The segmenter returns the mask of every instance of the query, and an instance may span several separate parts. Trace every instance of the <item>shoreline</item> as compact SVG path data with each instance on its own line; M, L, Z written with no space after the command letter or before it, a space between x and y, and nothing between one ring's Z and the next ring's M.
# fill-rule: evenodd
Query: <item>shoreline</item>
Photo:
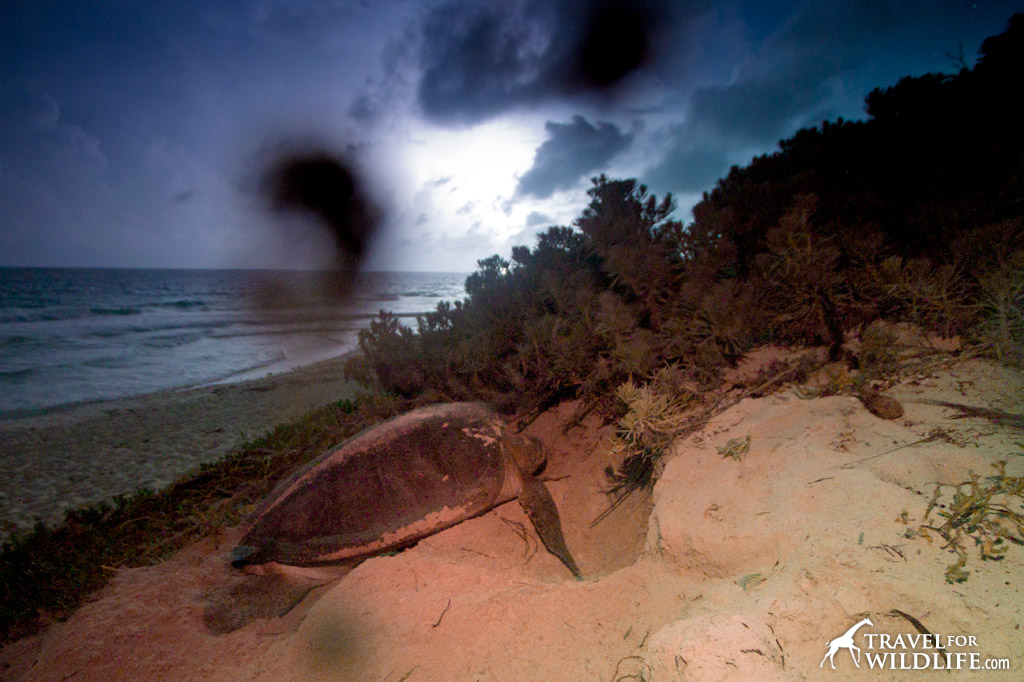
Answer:
M264 379L274 375L284 374L309 366L347 357L356 351L357 341L320 346L316 344L297 353L282 351L279 356L262 363L178 385L155 386L150 389L128 394L91 397L48 405L0 410L0 429L9 424L54 414L70 413L80 411L88 413L90 406L112 404L139 399L148 395L183 391Z
M50 526L62 521L66 510L110 500L113 496L133 493L140 488L161 489L198 466L219 459L235 447L313 409L355 394L356 385L343 379L342 368L348 353L258 378L244 378L169 389L125 398L63 405L42 413L0 420L0 478L0 542L31 528L37 519Z

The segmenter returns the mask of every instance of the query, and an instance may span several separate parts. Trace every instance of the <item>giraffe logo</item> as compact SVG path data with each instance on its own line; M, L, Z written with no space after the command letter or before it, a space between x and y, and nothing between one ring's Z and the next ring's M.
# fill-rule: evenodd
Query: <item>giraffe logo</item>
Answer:
M845 633L831 641L828 646L828 650L818 667L823 667L825 661L829 660L832 669L835 669L834 657L838 650L842 648L848 649L854 662L855 666L859 668L859 664L861 649L855 644L853 639L855 634L858 629L865 625L873 625L872 621L868 618L864 618L848 629Z

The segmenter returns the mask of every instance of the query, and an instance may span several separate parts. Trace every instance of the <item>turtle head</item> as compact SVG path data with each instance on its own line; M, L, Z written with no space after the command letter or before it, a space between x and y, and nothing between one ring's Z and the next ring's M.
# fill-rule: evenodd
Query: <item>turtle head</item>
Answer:
M540 472L546 463L546 453L540 441L536 438L515 433L508 429L504 429L502 435L502 443L507 452L522 471L531 474L536 474Z

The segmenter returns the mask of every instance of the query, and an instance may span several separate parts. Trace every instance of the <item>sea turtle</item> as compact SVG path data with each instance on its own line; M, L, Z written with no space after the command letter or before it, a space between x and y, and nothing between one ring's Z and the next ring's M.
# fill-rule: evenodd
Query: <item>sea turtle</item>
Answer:
M311 462L276 487L255 511L231 557L233 566L251 574L208 600L204 621L213 632L229 632L256 618L283 615L317 585L344 572L369 557L412 545L422 539L517 497L548 551L562 561L577 579L583 579L563 538L557 507L544 484L534 476L546 461L543 449L538 440L512 432L488 406L478 403L446 403L419 408L367 429ZM322 566L342 569L316 572ZM312 573L294 568L313 568Z

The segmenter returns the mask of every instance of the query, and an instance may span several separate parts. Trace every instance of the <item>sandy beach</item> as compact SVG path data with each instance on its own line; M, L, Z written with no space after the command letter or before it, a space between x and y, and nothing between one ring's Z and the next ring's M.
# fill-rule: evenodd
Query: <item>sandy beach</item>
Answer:
M234 447L308 411L352 394L355 388L342 378L343 358L334 358L281 373L237 382L158 392L125 399L83 404L37 416L0 421L0 537L7 537L12 529L27 529L38 519L51 525L62 520L64 510L98 502L142 488L159 490L201 464L218 459Z
M941 523L936 511L925 517L935 486L994 475L993 464L1006 460L1005 476L1024 475L1020 431L976 418L956 418L956 411L927 401L948 401L1021 414L1024 374L978 359L908 375L888 391L906 410L899 419L880 419L851 396L811 398L791 390L739 401L696 433L676 442L652 494L634 496L598 525L590 524L608 505L603 467L616 463L608 442L609 428L592 419L564 433L573 404L547 412L528 428L549 450L549 486L561 512L566 539L587 580L577 582L521 528L530 526L514 501L438 534L397 555L369 559L341 580L315 593L284 619L256 622L228 635L212 635L202 625L203 596L229 576L224 553L237 538L238 528L197 542L158 566L119 570L111 583L66 621L0 651L0 678L11 680L408 680L414 682L457 680L684 680L937 679L1020 680L1024 664L1023 548L1012 544L1002 560L982 562L968 537L968 580L950 585L943 577L955 557L936 534L930 541L918 533L922 525ZM897 661L887 654L920 654L932 663L935 650L910 637L936 634L953 661L1007 664L1000 670L868 670L868 660ZM749 439L749 449L736 459L721 454L731 441ZM753 354L740 369L750 374L771 357Z

